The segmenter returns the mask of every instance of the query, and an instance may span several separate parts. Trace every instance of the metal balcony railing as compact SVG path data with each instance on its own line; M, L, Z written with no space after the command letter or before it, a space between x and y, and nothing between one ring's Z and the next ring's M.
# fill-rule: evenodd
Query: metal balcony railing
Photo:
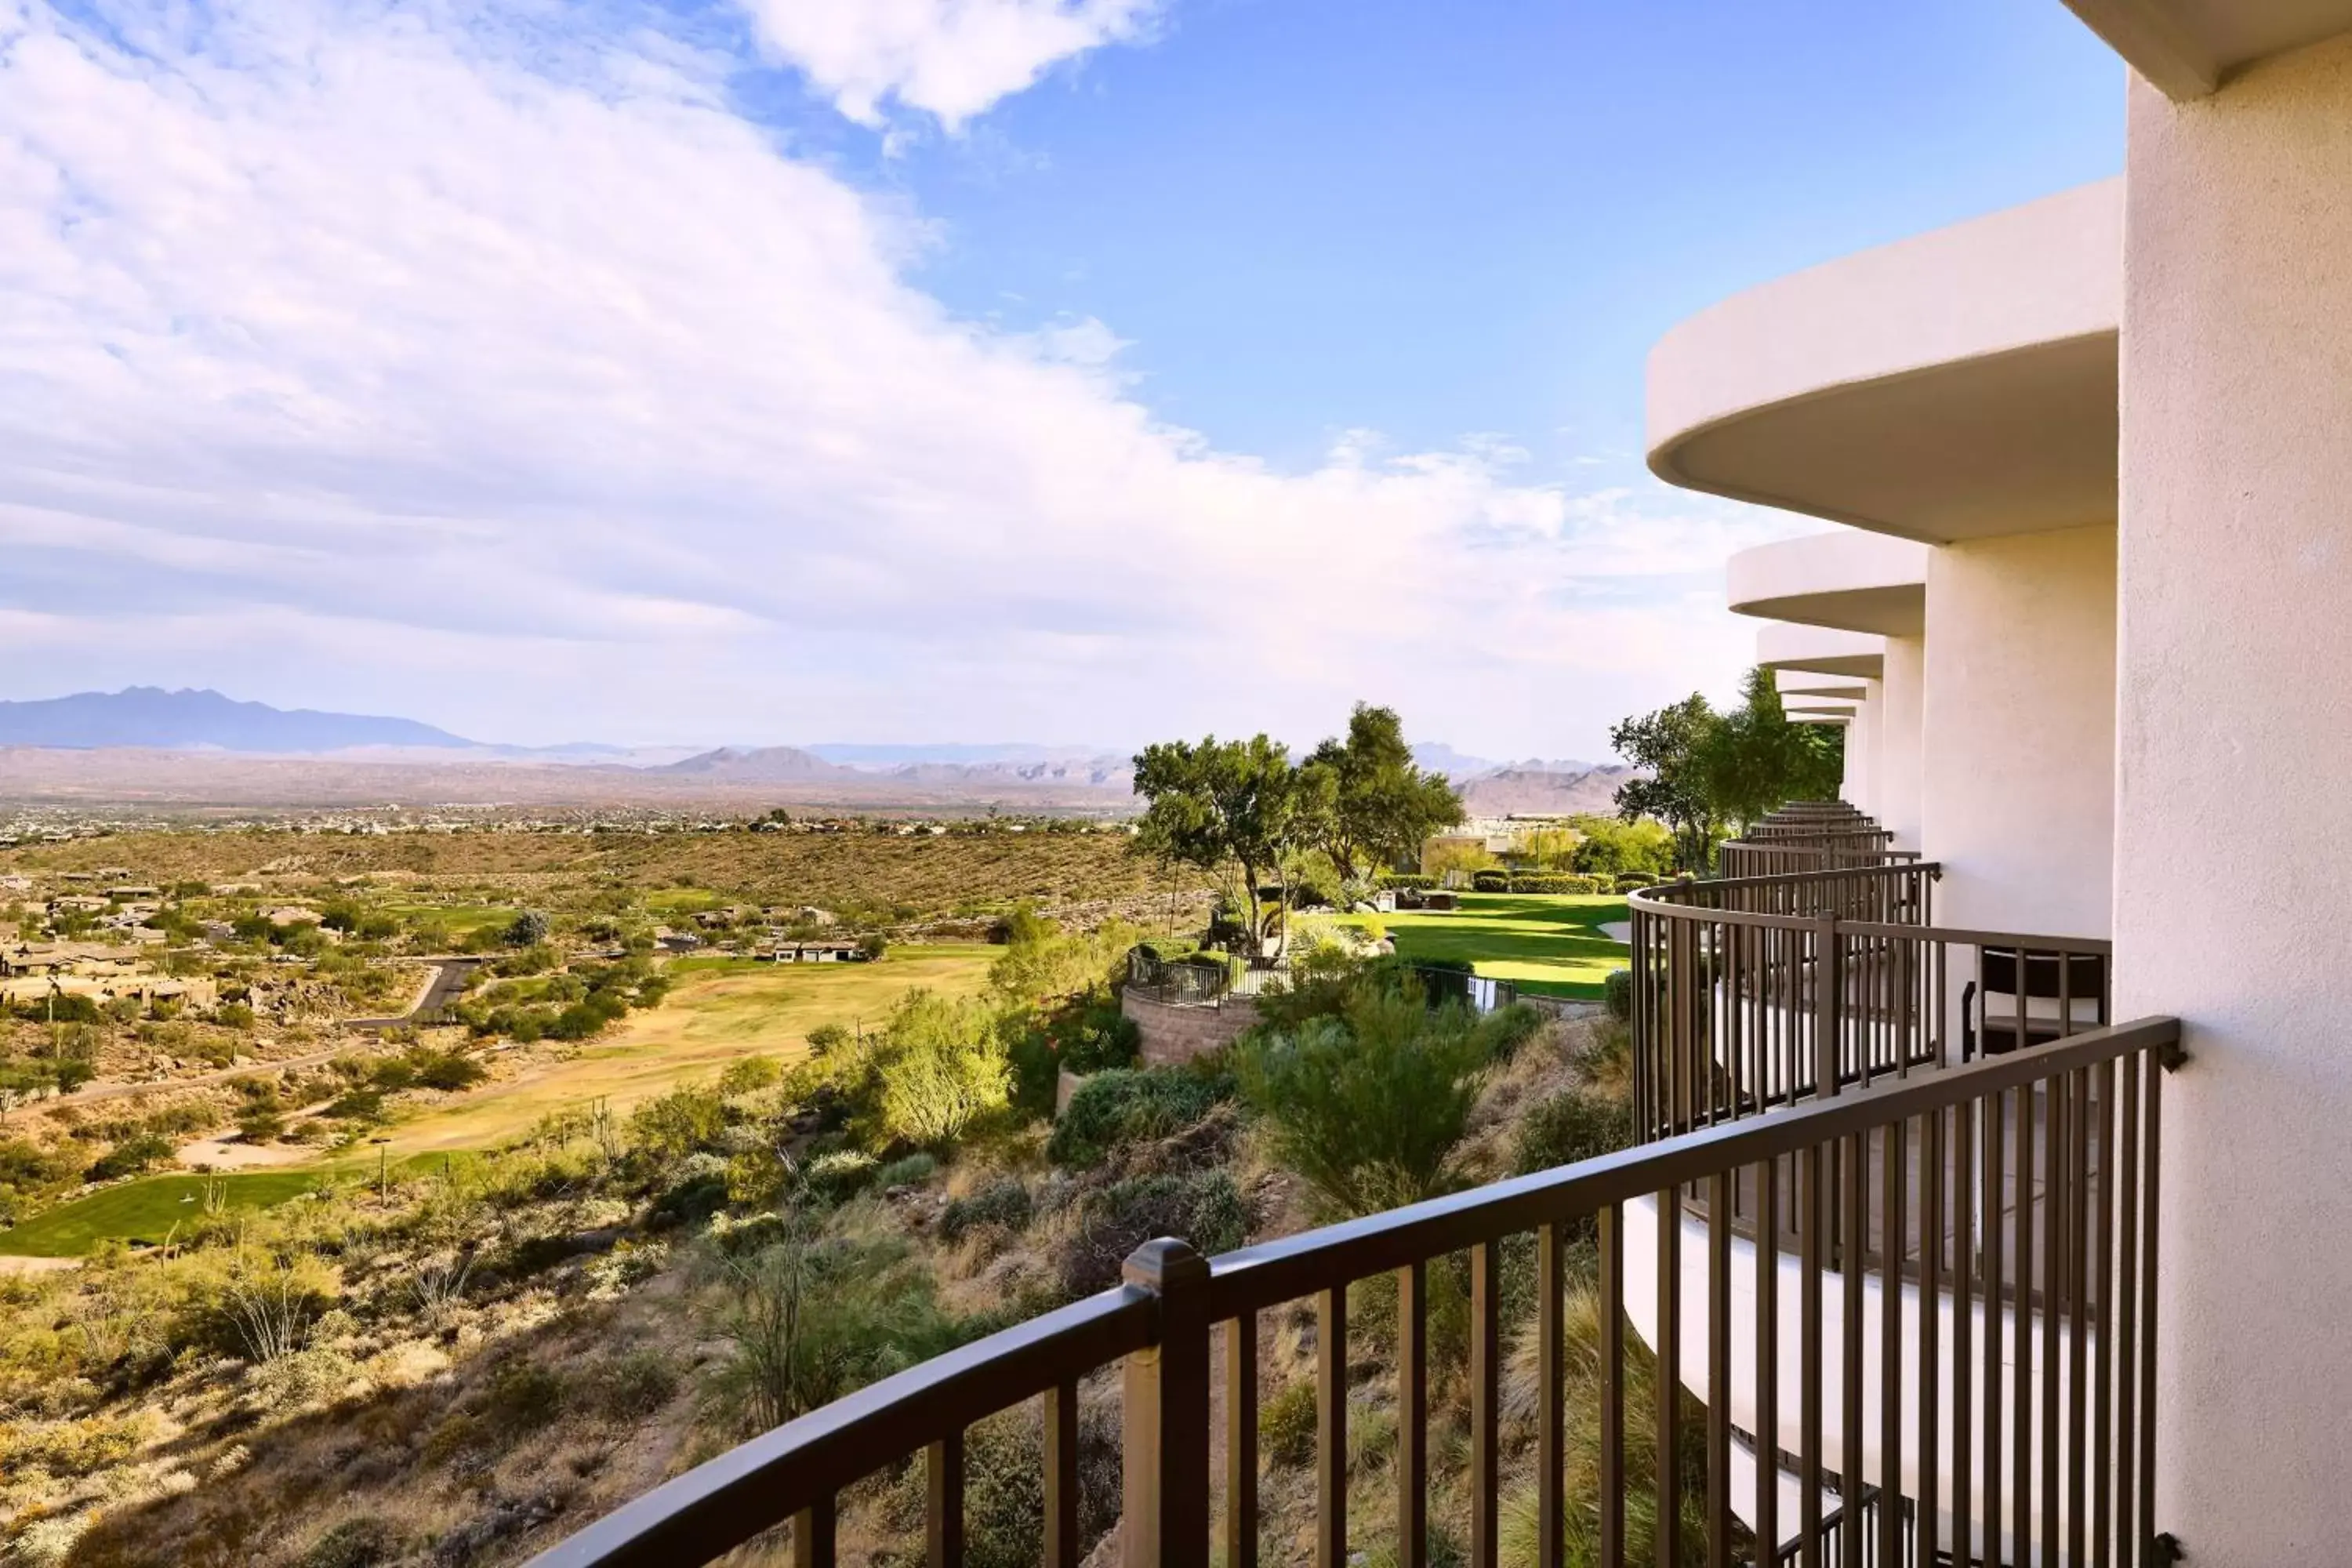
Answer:
M2109 942L1949 928L1932 923L1936 863L1906 861L1874 867L1669 884L1636 892L1629 899L1636 1122L1654 1136L1753 1114L1820 1092L1822 1085L1852 1086L2062 1038L2111 1020Z
M1428 1269L1452 1254L1469 1256L1467 1560L1495 1563L1507 1458L1501 1438L1503 1243L1535 1236L1539 1562L1560 1562L1572 1519L1612 1568L1628 1562L1631 1456L1643 1447L1659 1456L1642 1514L1684 1520L1685 1436L1706 1453L1690 1507L1703 1521L1706 1560L1801 1563L2157 1562L2151 1478L2159 1065L2178 1053L2178 1023L2153 1018L1942 1070L1829 1089L1780 1113L1686 1131L1604 1157L1203 1259L1178 1239L1150 1242L1128 1260L1125 1284L911 1369L757 1438L645 1495L539 1558L541 1568L668 1568L705 1562L788 1521L795 1563L834 1563L839 1496L863 1478L919 1461L927 1480L926 1561L942 1568L964 1560L964 1431L991 1414L1035 1400L1045 1422L1045 1563L1078 1563L1076 1417L1080 1382L1117 1367L1122 1422L1121 1561L1131 1568L1203 1568L1217 1549L1227 1568L1259 1563L1258 1321L1288 1302L1312 1300L1318 1317L1315 1561L1339 1568L1360 1542L1393 1541L1399 1563L1423 1568L1431 1503L1430 1358ZM1392 1520L1350 1519L1349 1286L1385 1276L1397 1289ZM1598 1221L1600 1452L1597 1485L1572 1496L1564 1446L1563 1289L1572 1226ZM1778 1434L1803 1500L1791 1521L1761 1483L1745 1524L1734 1513L1736 1432ZM1630 1400L1628 1323L1646 1308L1656 1360L1654 1399ZM1972 1310L2032 1282L2039 1314ZM1905 1260L1908 1289L1853 1265L1869 1254ZM1738 1235L1734 1193L1750 1194L1763 1222ZM1685 1562L1679 1533L1658 1531L1657 1562ZM1700 1428L1686 1432L1682 1386L1705 1395ZM1782 1237L1794 1232L1794 1279L1780 1268ZM1835 1507L1874 1492L1906 1506ZM1704 1221L1681 1206L1693 1192L1710 1197Z

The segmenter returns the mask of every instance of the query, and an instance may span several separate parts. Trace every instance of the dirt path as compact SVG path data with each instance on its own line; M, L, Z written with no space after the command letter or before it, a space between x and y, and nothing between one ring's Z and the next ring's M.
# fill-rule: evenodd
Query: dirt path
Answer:
M255 1059L240 1065L183 1077L120 1083L94 1083L69 1094L33 1099L0 1113L0 1120L68 1106L77 1107L147 1092L208 1086L246 1075L318 1066L344 1053L346 1046L289 1058L266 1060Z

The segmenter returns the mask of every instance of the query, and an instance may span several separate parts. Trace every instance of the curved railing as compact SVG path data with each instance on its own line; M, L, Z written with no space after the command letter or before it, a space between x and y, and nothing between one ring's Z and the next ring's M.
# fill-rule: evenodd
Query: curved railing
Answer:
M1662 885L1630 896L1633 1073L1636 1129L1653 1138L1757 1113L1811 1096L2062 1038L2110 1022L2110 943L2104 940L1940 928L1933 923L1933 891L1941 866L1919 861Z
M1572 1502L1608 1568L1628 1562L1631 1456L1659 1455L1643 1512L1660 1521L1701 1521L1708 1561L1782 1560L1792 1538L1804 1562L1895 1563L1907 1538L1921 1562L2001 1560L2002 1541L2042 1543L2036 1560L2151 1562L2158 1072L2178 1060L2179 1023L2156 1018L1851 1092L1204 1259L1176 1239L1150 1242L1127 1261L1125 1284L902 1373L759 1437L649 1492L536 1559L537 1568L685 1568L790 1522L794 1563L831 1568L844 1490L922 1456L927 1563L947 1568L964 1561L964 1432L979 1419L1034 1398L1045 1406L1045 1563L1079 1563L1076 1412L1080 1381L1118 1363L1124 1568L1206 1568L1213 1531L1226 1568L1259 1563L1258 1353L1262 1319L1306 1299L1316 1312L1315 1561L1330 1568L1350 1561L1350 1285L1386 1275L1394 1280L1394 1531L1400 1565L1426 1568L1431 1493L1431 1363L1429 1268L1454 1254L1468 1255L1468 1562L1496 1563L1502 1528L1505 1241L1533 1233L1538 1561L1562 1561ZM1591 1491L1567 1492L1565 1309L1572 1237L1588 1221L1597 1228L1599 1466ZM1972 1314L1905 1316L1901 1290L1865 1295L1863 1268L1835 1265L1869 1257L1905 1258L1925 1300L2033 1291L2043 1310L2012 1334L1969 1339ZM1800 1518L1781 1519L1776 1485L1758 1486L1745 1523L1735 1520L1734 1454L1743 1430L1769 1434L1788 1455ZM1633 1400L1626 1331L1635 1310L1650 1313L1659 1397ZM1713 1194L1697 1245L1663 1217L1692 1191ZM1880 1400L1865 1431L1864 1364L1882 1388L1916 1386L1920 1400ZM1736 1237L1733 1194L1749 1194L1767 1218L1747 1240ZM1823 1500L1874 1493L1916 1506L1833 1509ZM1676 1386L1707 1391L1695 1426ZM1691 1561L1670 1529L1656 1560ZM1629 1228L1655 1258L1629 1269ZM1741 1313L1733 1292L1775 1282ZM2048 1136L2002 1136L2039 1120Z

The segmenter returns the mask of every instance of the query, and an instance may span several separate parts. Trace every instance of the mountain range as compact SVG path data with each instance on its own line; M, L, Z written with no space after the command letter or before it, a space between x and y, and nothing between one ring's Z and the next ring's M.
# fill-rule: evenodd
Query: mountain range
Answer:
M48 796L53 788L89 799L110 780L136 781L142 795L178 770L193 792L329 789L322 769L338 770L333 799L349 788L410 794L396 779L411 773L417 788L476 792L532 799L709 795L732 798L765 790L792 800L872 801L887 795L913 803L1052 801L1114 808L1132 796L1132 757L1108 749L1021 742L914 744L829 742L803 746L724 746L683 755L683 748L628 748L591 742L534 748L485 743L408 718L281 709L207 690L135 687L37 700L0 701L0 748L18 749L0 773L0 795ZM1414 749L1418 763L1452 779L1475 816L1604 810L1625 768L1538 760L1500 763L1433 742Z

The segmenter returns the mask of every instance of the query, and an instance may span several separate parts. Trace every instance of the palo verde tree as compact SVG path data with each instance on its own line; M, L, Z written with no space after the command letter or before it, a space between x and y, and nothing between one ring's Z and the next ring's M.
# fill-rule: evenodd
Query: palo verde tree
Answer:
M1286 748L1262 733L1247 741L1170 742L1150 745L1135 757L1135 792L1149 803L1138 826L1136 848L1166 860L1213 871L1229 862L1240 865L1254 937L1265 931L1258 889L1264 875L1282 876L1286 856L1303 839L1305 792Z
M1394 710L1358 703L1351 713L1346 738L1325 739L1301 765L1302 820L1307 839L1328 857L1342 880L1355 883L1383 864L1393 864L1412 856L1430 835L1464 820L1463 801L1444 775L1424 772L1416 764Z

